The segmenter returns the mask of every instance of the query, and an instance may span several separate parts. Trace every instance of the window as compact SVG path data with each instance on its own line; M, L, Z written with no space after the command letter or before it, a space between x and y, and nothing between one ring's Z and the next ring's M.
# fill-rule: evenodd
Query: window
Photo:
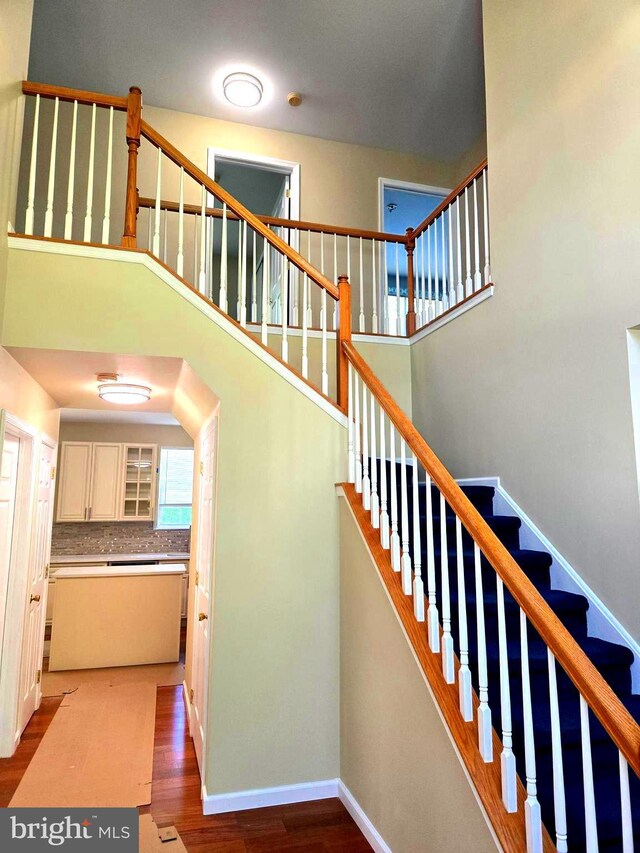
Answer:
M160 529L178 529L189 528L191 524L194 459L194 452L192 448L183 448L161 447L160 452L159 479L158 488L158 509L156 527Z

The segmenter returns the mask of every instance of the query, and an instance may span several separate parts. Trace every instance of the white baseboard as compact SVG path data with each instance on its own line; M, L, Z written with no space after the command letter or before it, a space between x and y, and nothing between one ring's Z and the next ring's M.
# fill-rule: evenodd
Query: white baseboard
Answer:
M493 509L495 514L517 516L521 519L520 540L521 548L539 551L546 551L552 556L551 575L551 588L585 596L589 602L587 614L587 627L589 636L625 646L634 654L634 661L632 667L632 691L640 694L640 644L635 640L572 566L565 559L501 485L499 477L481 477L457 480L460 485L481 485L492 486L496 490Z
M203 794L203 814L207 815L296 803L331 798L339 796L339 779L331 779L316 782L304 783L268 788L242 791L225 794Z
M350 791L343 782L339 779L339 797L345 807L362 833L365 837L375 853L392 853L391 848L387 845L382 837L365 813Z

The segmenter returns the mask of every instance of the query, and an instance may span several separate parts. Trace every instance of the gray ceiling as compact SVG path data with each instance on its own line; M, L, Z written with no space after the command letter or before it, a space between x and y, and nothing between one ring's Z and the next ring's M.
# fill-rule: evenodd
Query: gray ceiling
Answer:
M484 128L484 84L480 0L222 0L35 0L29 79L36 81L113 93L125 93L131 84L141 85L145 101L153 105L287 131L433 156L448 161L455 160L473 144ZM245 64L261 71L273 92L270 101L251 111L233 107L214 94L212 82L219 69L240 67ZM288 91L301 91L304 101L295 109L285 102Z

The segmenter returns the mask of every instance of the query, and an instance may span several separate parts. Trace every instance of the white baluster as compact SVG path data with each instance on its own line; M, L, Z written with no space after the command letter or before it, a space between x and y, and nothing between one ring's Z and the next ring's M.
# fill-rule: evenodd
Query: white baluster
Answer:
M35 192L38 140L39 125L40 95L36 95L34 118L29 176L27 199L27 207L25 217L25 234L32 235L34 226Z
M400 287L399 262L399 245L396 241L395 246L395 256L396 278L396 335L401 335L401 313L400 304L401 306Z
M523 713L525 752L526 797L525 804L525 819L527 846L528 853L542 853L542 833L541 810L537 795L536 765L529 668L527 625L527 617L520 608L521 660L523 700Z
M288 260L283 255L282 259L283 267L281 277L281 318L282 340L281 356L284 361L288 363Z
M198 274L198 236L199 232L198 223L198 214L194 214L194 230L193 253L193 267L191 280L194 284L197 282Z
M201 186L201 210L200 233L200 253L198 283L198 289L200 293L206 293L206 191L204 185ZM165 232L165 245L166 243L166 230ZM166 228L166 217L165 219L165 230Z
M305 379L308 378L308 291L307 273L303 274L303 299L302 322L302 374Z
M623 754L619 751L619 772L621 795L621 809L623 840L623 844L622 849L623 853L634 853L633 827L630 796L628 764Z
M256 232L252 230L252 289L251 312L251 323L257 323L257 257Z
M484 285L489 284L491 280L491 275L489 249L489 232L488 209L488 171L486 168L483 173L483 213L484 235L485 258L484 273Z
M473 708L471 674L469 667L469 657L468 634L466 602L466 591L462 529L461 521L456 514L456 545L457 567L458 607L460 667L458 672L459 702L460 711L464 720L469 723L473 718Z
M554 806L556 841L556 846L559 853L567 853L568 849L567 842L567 828L564 777L560 719L557 684L555 659L551 650L547 648L550 704L553 774Z
M377 294L376 258L376 249L377 245L375 240L372 240L372 321L372 333L378 333Z
M57 133L59 106L59 98L55 97L51 145L48 182L47 199L44 226L44 237L52 237L53 211L55 180L57 139Z
M420 309L420 326L423 326L427 321L426 290L425 267L425 252L424 248L426 235L426 232L423 232L420 238L421 273L421 286Z
M327 356L327 295L326 290L322 287L321 300L322 340L322 352L321 387L322 391L326 396L328 393L328 379Z
M368 425L367 386L363 381L362 386L362 483L363 505L364 509L369 511L371 507L371 483L369 473L369 429Z
M160 225L161 203L161 181L162 159L162 150L158 147L157 152L156 185L155 212L153 238L153 246L152 251L155 257L159 257L160 249ZM194 275L192 280L195 284L196 278L196 272L197 266L194 254ZM197 233L197 226L195 218L194 221L194 229L195 227L194 241Z
M227 209L226 203L223 203L222 214L221 243L220 282L220 301L219 306L223 312L228 313L227 288L227 264L228 242L228 232ZM263 278L266 271L267 263L266 238L265 241L265 248L263 264ZM263 343L267 342L263 338Z
M448 236L449 258L449 306L451 307L456 304L456 292L454 264L453 236L452 231L453 205L450 205L448 209Z
M441 259L442 285L442 312L446 311L450 307L449 298L449 291L447 275L447 262L445 230L445 211L441 215L441 248L442 252Z
M307 291L306 295L307 315L307 328L313 328L313 315L311 293L311 281L309 277L305 276L306 285ZM307 259L311 264L311 232L307 231Z
M165 208L163 218L164 226L163 231L162 248L162 260L166 265L167 257L167 241L168 219L168 212ZM203 248L204 250L204 240L202 240ZM203 221L204 223L204 216Z
M380 429L380 532L381 544L384 549L389 549L390 545L390 537L388 505L387 468L385 424L385 417L383 408L380 405L380 421L379 425Z
M236 283L236 310L235 317L238 322L240 322L241 304L243 281L242 247L243 221L244 220L238 219L237 242L237 260Z
M407 481L406 448L405 439L400 435L401 498L401 544L402 548L401 557L401 576L403 592L407 595L412 595L412 569L409 540L408 502Z
M337 236L334 232L333 239L333 279L334 283L338 281L337 262ZM334 301L332 328L336 331L338 322L338 300Z
M364 283L363 260L363 240L361 236L359 239L359 315L359 331L364 333L366 328L365 324L364 303Z
M421 571L421 534L420 527L421 523L420 510L418 472L418 462L414 452L412 459L413 480L412 484L413 514L413 543L414 565L413 593L414 617L419 622L423 622L425 618L424 587Z
M151 252L152 242L152 212L151 208L148 208L148 214L147 245L147 249Z
M400 572L401 568L401 558L400 541L398 529L398 507L397 484L397 465L395 451L395 432L393 423L390 419L390 484L391 506L391 530L390 543L391 561L392 567L395 572Z
M353 368L350 362L348 364L348 483L355 483L355 464L354 441L354 424L353 420L354 416L353 389Z
M456 298L457 302L461 302L464 298L463 275L462 261L461 238L460 207L460 202L461 198L459 195L456 200L456 236L457 258L457 289Z
M501 577L496 576L498 625L500 688L502 732L503 749L501 755L501 767L502 799L506 810L509 814L517 811L517 774L515 756L513 752L511 702L506 624L503 583Z
M385 241L383 245L384 257L383 261L384 269L384 303L383 310L384 314L383 321L383 332L386 334L390 334L389 310L389 299L388 276L388 245Z
M263 246L262 286L262 306L261 329L261 341L265 346L268 345L268 323L269 301L269 247L270 245L265 236Z
M89 158L87 184L87 200L86 213L84 223L84 233L83 238L84 242L91 242L92 220L93 194L95 151L95 135L96 113L96 104L92 105L92 114L90 136Z
M109 112L108 148L107 155L107 165L105 187L104 216L103 218L102 243L106 245L109 244L110 224L111 191L112 179L112 162L113 140L113 121L114 109L110 106Z
M589 716L589 707L585 699L580 694L581 747L582 751L583 785L584 795L585 817L586 849L587 853L598 853L599 846L598 844L597 823L592 762Z
M300 271L297 267L293 267L292 272L292 292L293 290L292 298L293 302L292 313L292 325L297 328L300 324L299 317L299 291ZM291 231L289 231L290 237L291 242Z
M247 236L248 226L246 222L241 221L242 229L242 275L241 290L240 313L240 324L246 328L247 322Z
M78 101L74 100L73 107L71 136L67 195L67 203L65 219L64 240L72 240L73 216L73 209L75 178L75 157L77 126L77 119Z
M426 471L426 521L427 543L427 583L428 605L427 615L429 647L433 653L440 653L440 640L439 617L437 605L436 590L435 544L434 540L432 494L432 481L430 475Z
M446 500L441 492L440 497L440 531L441 553L441 577L442 599L442 667L446 683L453 684L455 680L453 639L451 633L450 589L449 584L448 545L446 513Z
M471 257L470 234L469 203L468 190L468 186L464 189L465 211L465 247L466 269L465 294L467 297L473 294L473 281L471 271Z
M427 305L426 322L430 322L435 316L433 297L432 276L432 261L431 246L432 242L430 230L431 227L425 231L425 236L427 240L427 278L428 288Z
M491 710L488 703L488 677L484 605L483 584L481 562L481 554L478 545L474 542L474 563L476 602L477 637L478 653L478 684L479 704L477 713L478 721L479 750L484 761L488 763L493 760L493 748Z
M178 230L177 255L177 261L176 268L179 276L183 278L184 270L184 168L180 167L179 192Z
M473 182L474 221L474 290L479 290L482 286L482 278L480 270L480 250L479 229L478 210L477 187L477 177Z
M376 432L375 399L372 392L370 395L370 414L371 444L370 467L371 493L370 509L371 515L371 523L374 529L378 529L380 525L380 504L378 492Z
M205 266L206 278L206 296L213 302L213 253L214 231L214 226L215 220L213 216L206 216L206 262Z
M361 449L360 407L359 376L356 371L354 374L354 387L353 391L355 420L354 419L355 441L355 485L357 493L363 493L363 471Z

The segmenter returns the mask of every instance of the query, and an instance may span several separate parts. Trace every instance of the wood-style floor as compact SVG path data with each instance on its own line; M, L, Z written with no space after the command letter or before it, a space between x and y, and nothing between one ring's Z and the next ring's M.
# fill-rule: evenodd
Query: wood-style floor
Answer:
M340 801L335 799L237 812L214 816L203 816L200 797L200 781L193 746L188 734L181 687L158 687L152 794L152 805L140 808L141 813L150 812L159 826L175 825L189 853L263 853L280 850L301 853L359 853L371 849ZM61 700L57 697L43 700L24 732L20 745L12 759L0 759L0 807L6 807Z

